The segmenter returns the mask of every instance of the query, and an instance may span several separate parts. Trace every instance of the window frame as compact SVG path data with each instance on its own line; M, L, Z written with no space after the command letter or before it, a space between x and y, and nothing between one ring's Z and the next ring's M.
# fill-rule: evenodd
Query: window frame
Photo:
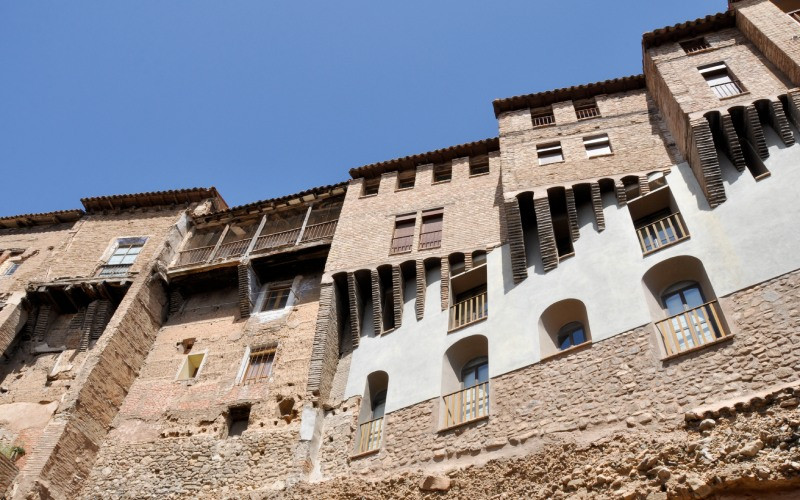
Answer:
M451 182L452 178L452 162L448 161L448 162L439 163L433 165L432 174L432 184L440 184L447 183ZM446 174L446 178L437 179L437 175L441 175L442 174Z
M683 41L677 43L679 45L686 55L692 55L706 51L710 50L713 48L704 36L700 36L692 39Z
M413 189L415 187L416 173L416 169L411 171L402 171L398 172L397 178L397 182L396 191L400 191Z
M428 250L441 248L443 237L443 222L444 208L439 208L422 211L421 218L420 235L418 245L418 250ZM439 234L439 239L426 242L423 241L423 235L432 235L438 232ZM425 231L426 227L426 224L431 224L436 222L435 219L438 219L439 225L439 229Z
M397 215L395 218L392 236L390 243L389 255L394 255L408 253L412 252L414 245L414 235L416 231L416 223L417 213L411 213L409 214ZM398 229L406 230L410 229L410 234L404 234L398 237ZM396 241L410 238L407 244L400 245L396 245Z
M611 155L614 153L607 133L584 137L583 138L583 143L588 159Z
M183 382L197 380L202 372L208 356L208 350L202 350L204 351L182 355L183 360L181 363L175 376L175 380ZM192 376L190 371L189 376L184 378L181 375L187 365L190 362L190 358L201 357L201 360Z
M747 90L742 83L738 80L725 61L720 61L696 67L698 71L705 81L712 93L720 100L732 98L747 93ZM723 92L724 85L728 85L739 92L729 94ZM728 80L714 83L714 77L720 78L723 74Z
M259 308L259 313L266 312L281 311L285 309L290 305L289 301L294 292L293 287L294 283L294 279L289 280L285 280L269 282L264 292L264 298ZM275 301L275 297L272 296L273 292L281 292L286 291L285 295L278 296L278 304L283 304L279 307L269 307L270 303Z
M561 352L585 344L589 339L585 327L581 321L572 321L562 326L559 330L556 336L556 346L560 353ZM580 342L575 342L574 335L579 329L583 336L583 340ZM567 338L569 338L571 344L566 347L562 347L563 341Z
M565 157L563 151L563 147L560 141L556 142L540 144L536 145L537 158L539 166L544 166L556 163L560 163L565 161ZM543 153L547 153L544 157Z
M491 170L490 169L490 160L487 154L474 157L469 157L469 177L475 177L489 174Z
M380 182L381 178L380 177L376 178L363 178L361 193L361 198L375 196L379 194L380 188Z
M248 348L245 359L243 370L239 384L242 385L252 385L268 381L274 369L276 358L277 346L262 346L264 345L253 348ZM266 373L261 373L251 374L250 371L253 366L254 358L262 358L255 361L264 361L264 364L268 366ZM263 371L263 367L257 369Z

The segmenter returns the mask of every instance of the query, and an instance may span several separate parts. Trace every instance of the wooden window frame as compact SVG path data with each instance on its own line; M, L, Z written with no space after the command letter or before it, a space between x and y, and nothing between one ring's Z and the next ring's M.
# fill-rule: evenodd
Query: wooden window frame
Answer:
M366 197L375 196L379 194L380 186L380 177L376 178L364 178L362 185L362 190L361 197Z
M408 253L413 250L413 241L416 228L416 213L399 215L395 219L392 239L390 243L390 249L389 254L394 255ZM403 229L411 228L411 233L398 236L399 225L402 225ZM411 222L410 226L407 223Z
M705 37L701 37L703 36L693 39L684 41L678 43L683 50L686 55L691 55L705 51L710 50L712 47L708 42Z
M285 309L293 292L292 288L293 280L287 280L285 281L273 282L268 285L263 303L260 308L260 312L279 311ZM276 307L276 305L280 305L280 307Z
M439 209L434 209L423 211L421 215L421 223L420 236L418 246L418 250L423 250L436 249L441 247L443 232L443 222L444 208L437 208ZM436 229L425 231L426 227L426 223L430 224L435 221L430 220L439 218L439 229ZM423 241L426 235L434 235L438 232L438 239L437 241L434 236L430 241Z
M276 347L258 347L251 350L248 354L240 385L249 385L258 383L269 379L275 364L276 352ZM263 367L259 367L252 371L255 361L267 366L266 372Z
M447 183L452 181L452 162L447 162L436 164L433 165L433 184Z
M475 177L490 174L490 163L488 155L482 155L475 157L469 157L469 173L470 177Z
M416 171L406 171L404 172L398 172L397 181L397 191L413 189L415 185Z

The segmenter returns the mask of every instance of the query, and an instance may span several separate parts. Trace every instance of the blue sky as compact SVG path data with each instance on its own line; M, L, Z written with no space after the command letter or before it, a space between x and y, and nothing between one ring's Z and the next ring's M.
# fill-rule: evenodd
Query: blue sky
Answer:
M0 0L0 161L3 173L0 189L0 216L80 207L80 197L215 185L232 206L348 179L348 168L498 135L491 99L641 73L641 33L725 10L726 1L539 1L411 0L400 2L350 1L163 0L46 2L37 0Z

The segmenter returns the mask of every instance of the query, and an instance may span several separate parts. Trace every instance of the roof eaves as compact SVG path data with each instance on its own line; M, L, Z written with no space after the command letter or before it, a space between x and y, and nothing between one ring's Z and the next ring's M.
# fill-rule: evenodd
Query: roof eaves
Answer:
M645 50L651 47L660 45L681 39L735 26L735 12L733 9L723 12L688 21L671 26L660 28L643 34L642 39L642 43Z
M125 194L90 197L80 199L88 214L99 211L134 208L170 206L196 202L211 198L215 200L217 207L223 209L227 209L227 204L214 186L207 188L192 188Z

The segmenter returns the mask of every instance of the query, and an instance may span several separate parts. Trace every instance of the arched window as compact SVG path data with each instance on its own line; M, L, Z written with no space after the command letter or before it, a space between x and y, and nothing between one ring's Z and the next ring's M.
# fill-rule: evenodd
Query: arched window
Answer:
M719 327L703 306L706 302L701 286L695 281L684 281L667 288L663 293L661 299L672 328L678 334L678 346L680 350L690 349L714 340L720 336ZM691 314L683 314L687 311L691 311Z
M372 419L380 418L384 416L386 397L387 391L383 390L374 396L372 403Z
M461 375L462 388L466 389L483 383L488 381L488 358L485 356L481 356L471 360L462 368Z
M583 323L575 321L567 324L561 327L558 333L557 339L557 343L559 350L564 350L583 343L586 341L586 335Z

